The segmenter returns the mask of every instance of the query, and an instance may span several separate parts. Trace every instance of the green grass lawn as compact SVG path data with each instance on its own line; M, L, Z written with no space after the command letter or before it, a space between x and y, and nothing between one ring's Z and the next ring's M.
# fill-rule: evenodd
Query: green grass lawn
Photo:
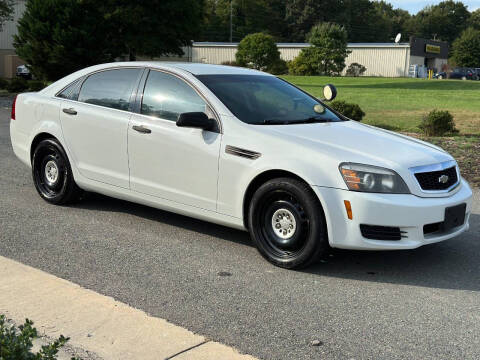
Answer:
M475 134L480 135L480 81L442 80L432 80L401 78L371 78L367 77L355 78L347 77L283 76L287 80L316 96L321 97L323 86L328 83L335 85L338 91L337 99L359 104L366 114L363 122L395 130L407 132L419 132L418 126L423 115L434 109L449 110L454 117L456 125L461 134Z

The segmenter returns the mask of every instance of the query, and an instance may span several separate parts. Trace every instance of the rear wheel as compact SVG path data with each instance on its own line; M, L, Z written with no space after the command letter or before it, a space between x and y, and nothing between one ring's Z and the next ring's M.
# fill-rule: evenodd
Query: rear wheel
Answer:
M262 185L255 193L250 204L248 221L250 233L260 253L269 261L278 266L286 268L299 268L307 266L316 260L327 251L328 247L327 231L323 211L317 198L309 186L301 181L289 178L277 178L269 181Z
M63 148L55 138L42 140L35 149L32 160L32 173L35 186L40 196L48 202L55 204L65 204L76 201L80 198L82 191L75 183L70 165L66 154Z

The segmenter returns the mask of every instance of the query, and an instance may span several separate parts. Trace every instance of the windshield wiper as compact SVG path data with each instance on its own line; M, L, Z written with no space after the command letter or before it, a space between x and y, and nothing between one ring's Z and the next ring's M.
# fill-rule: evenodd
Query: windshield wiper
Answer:
M319 117L309 117L309 118L298 120L292 123L300 124L313 123L321 123L332 122L330 121L332 120Z
M295 120L290 120L270 119L265 119L263 123L267 125L280 125L297 124L318 123L323 123L332 121L330 119L326 119L319 117L308 117L310 118Z
M263 122L263 124L270 125L284 125L289 123L289 120L271 119L265 119Z

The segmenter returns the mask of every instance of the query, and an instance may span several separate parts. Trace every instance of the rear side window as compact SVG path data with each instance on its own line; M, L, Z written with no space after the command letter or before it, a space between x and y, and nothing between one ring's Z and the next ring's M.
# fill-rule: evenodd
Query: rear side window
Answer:
M108 70L93 74L86 79L82 86L79 94L78 101L126 111L129 111L130 99L133 90L137 83L141 69L117 69L115 70Z
M79 93L80 85L82 79L79 79L68 86L62 91L58 94L57 95L58 97L71 100L77 100L78 98Z
M142 103L141 112L143 114L167 120L176 121L179 114L186 112L206 112L206 103L197 93L194 89L182 80L175 76L157 71L152 70L149 74L145 87Z

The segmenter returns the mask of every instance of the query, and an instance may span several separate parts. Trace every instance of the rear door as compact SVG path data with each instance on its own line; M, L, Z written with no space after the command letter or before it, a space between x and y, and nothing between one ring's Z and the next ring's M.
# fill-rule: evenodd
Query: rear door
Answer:
M61 122L66 144L72 156L72 160L82 175L90 179L125 188L129 188L129 176L127 146L127 136L128 126L132 113L132 95L138 84L143 68L122 68L98 72L88 76L79 88L79 93L68 94L62 104L61 116Z
M180 113L189 112L205 112L209 117L216 118L206 100L189 84L175 75L159 71L150 70L144 89L140 113L133 115L128 132L128 146L131 190L184 204L210 210L216 210L218 165L221 137L221 133L192 128L176 127L176 121Z

